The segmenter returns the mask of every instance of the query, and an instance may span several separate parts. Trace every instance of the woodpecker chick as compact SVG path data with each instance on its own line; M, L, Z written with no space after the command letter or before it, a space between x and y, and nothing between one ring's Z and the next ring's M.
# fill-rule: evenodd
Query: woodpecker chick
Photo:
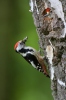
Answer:
M42 13L43 17L44 15L44 20L46 21L50 21L54 18L51 17L51 9L50 8L46 8Z
M42 72L48 77L50 77L47 71L46 66L45 66L43 57L40 55L38 51L37 51L33 48L29 46L26 46L25 43L27 41L27 37L25 38L24 39L17 42L14 47L14 50L18 53L29 63L35 68L41 72Z
M43 16L45 17L49 15L51 11L51 9L50 8L46 8L42 13Z
M48 23L48 27L50 27L51 25L50 32L55 33L55 31L53 31L53 25L54 19L52 10L50 8L46 8L42 13L42 14L44 18L43 19L43 24L44 22Z

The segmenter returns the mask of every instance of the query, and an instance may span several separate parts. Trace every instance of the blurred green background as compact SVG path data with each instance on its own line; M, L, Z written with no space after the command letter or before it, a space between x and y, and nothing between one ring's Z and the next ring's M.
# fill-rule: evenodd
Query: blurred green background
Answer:
M32 16L32 13L29 12L30 7L29 6L29 0L0 0L0 100L53 100L51 93L50 84L50 79L47 78L41 73L36 70L29 64L18 54L14 51L14 44L18 41L22 39L27 36L28 36L28 40L26 44L27 45L29 45L37 49L38 51L39 47L38 40L38 36L34 24Z

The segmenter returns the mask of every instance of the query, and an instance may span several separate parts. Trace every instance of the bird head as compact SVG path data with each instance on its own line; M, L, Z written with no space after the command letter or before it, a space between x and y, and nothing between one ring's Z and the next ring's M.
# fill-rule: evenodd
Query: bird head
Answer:
M28 38L26 36L24 39L17 42L14 46L14 50L17 52L19 52L21 49L25 47L25 42L26 42Z
M51 10L50 8L48 8L44 9L44 11L42 13L43 16L48 16L50 14Z

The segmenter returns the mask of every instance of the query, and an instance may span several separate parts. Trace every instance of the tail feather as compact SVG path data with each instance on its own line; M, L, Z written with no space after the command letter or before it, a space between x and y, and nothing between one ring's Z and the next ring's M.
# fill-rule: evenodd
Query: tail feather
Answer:
M46 77L50 78L49 74L44 73L44 74Z
M44 72L44 74L45 76L50 78L49 74L48 74L46 66L41 67L43 68Z

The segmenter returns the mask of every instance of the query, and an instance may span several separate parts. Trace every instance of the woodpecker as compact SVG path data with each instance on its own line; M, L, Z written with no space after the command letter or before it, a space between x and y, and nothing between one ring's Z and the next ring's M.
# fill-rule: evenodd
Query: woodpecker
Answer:
M25 38L24 39L17 42L14 47L14 50L18 53L29 63L36 69L38 70L44 74L48 77L50 77L48 73L45 65L44 62L43 56L40 55L39 51L38 51L31 47L30 46L26 46L25 43L26 42L28 38L27 37Z
M42 13L43 17L44 15L44 20L46 21L50 21L54 18L51 17L51 12L52 12L50 8L48 8L44 9L44 11Z
M46 8L42 13L43 16L45 17L49 15L51 11L51 9L50 8Z
M55 33L55 31L53 29L54 18L52 10L48 7L49 8L44 9L43 13L42 11L43 19L43 23L46 23L44 22L48 23L48 27L50 27L51 25L50 32Z

